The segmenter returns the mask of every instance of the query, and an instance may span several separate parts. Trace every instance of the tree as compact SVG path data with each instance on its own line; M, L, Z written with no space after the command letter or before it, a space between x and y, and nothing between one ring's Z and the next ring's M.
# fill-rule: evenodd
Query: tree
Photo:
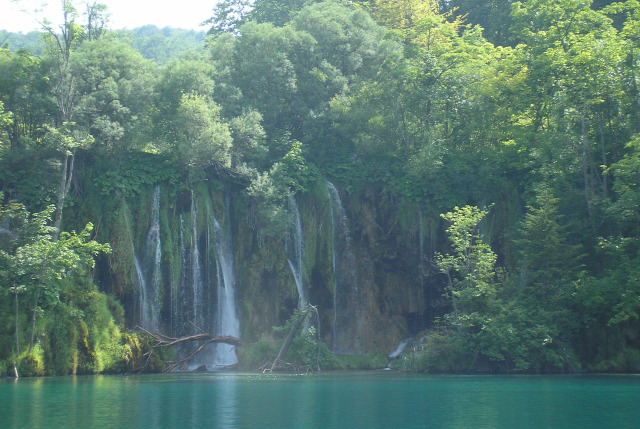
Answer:
M376 21L390 30L406 30L418 25L418 22L430 16L437 15L440 11L439 0L367 0L355 2L355 3L369 12Z
M229 122L230 133L233 139L232 152L232 166L237 166L244 162L249 164L254 167L261 165L267 154L268 150L265 144L266 134L262 126L262 116L258 111L252 110L248 110L243 112L240 116L233 118Z
M533 299L549 309L553 307L561 307L563 303L553 303L557 299L565 299L569 293L571 283L575 280L580 269L581 246L569 243L564 229L561 223L562 216L558 212L558 205L559 199L554 196L548 184L542 183L537 190L535 206L528 206L527 211L520 225L520 238L516 240L516 244L520 250L519 257L520 271L520 287L526 290L524 299Z
M523 99L522 133L519 140L539 171L553 179L553 187L573 196L572 202L565 198L560 202L560 211L571 210L576 214L572 235L581 236L585 247L593 249L599 235L609 235L608 225L605 219L611 185L603 171L619 156L622 142L628 141L632 123L620 105L628 88L622 70L628 69L624 64L623 43L611 19L602 12L591 10L589 1L571 0L556 2L545 0L533 0L525 3L516 2L513 7L514 33L520 44L515 51L523 73L520 80L527 98ZM600 267L601 263L594 259L591 266Z
M150 119L153 101L153 88L156 80L153 74L154 68L150 61L143 59L141 55L123 42L106 37L95 40L86 41L75 51L71 61L71 69L76 78L78 94L76 102L76 113L74 119L78 126L88 131L95 138L95 147L118 157L128 149L144 147L150 140L151 129Z
M449 293L453 309L452 317L457 319L456 323L471 316L473 313L485 311L496 295L496 255L491 249L489 245L483 242L479 234L479 224L489 211L472 206L454 207L453 211L440 216L451 224L446 230L451 246L452 254L437 255L436 265L439 270L447 276Z
M183 99L183 94L208 98L213 96L214 88L213 76L214 72L213 66L199 57L189 57L181 60L172 61L162 68L153 92L154 96L153 103L156 107L152 115L153 123L153 135L161 149L165 149L164 145L172 145L178 138L173 134L177 129L174 123L176 119L176 114Z
M78 132L73 129L74 125L73 120L77 95L76 77L71 71L71 58L72 52L82 39L84 28L76 22L77 11L71 0L63 0L61 4L63 17L63 22L59 28L59 32L45 19L39 22L47 37L48 45L48 63L51 70L53 89L58 109L58 116L51 129L50 142L59 143L57 149L62 161L60 171L60 182L52 235L56 240L60 233L64 202L71 185L74 166L76 149L86 144L91 139L83 139L77 142L73 141L74 137ZM60 126L61 130L55 130L54 126Z
M320 0L255 0L250 17L259 23L271 23L276 26L283 26L287 23L301 10L306 6Z
M178 157L184 165L190 169L205 168L212 165L227 168L231 166L231 159L230 152L232 140L228 125L220 120L218 107L205 97L197 94L184 94L176 113L174 135L176 139L174 148Z
M87 1L85 14L86 18L86 36L88 40L96 40L105 34L109 16L108 10L106 5L95 0L91 3Z
M12 121L10 113L5 113L4 108L2 101L0 101L0 155L7 149L6 147L8 142L8 138L6 132L4 131L4 127L10 125Z
M80 148L86 148L94 142L93 137L84 131L76 128L74 123L64 122L60 128L48 127L43 140L46 146L52 148L60 154L62 159L60 170L60 179L57 196L56 208L54 216L52 235L54 239L57 239L61 231L62 218L64 203L72 183L76 150Z
M474 25L480 25L483 29L483 33L487 40L497 45L506 46L510 44L511 40L510 28L512 24L510 16L511 6L515 0L446 0L441 2L441 6L447 10L452 12L454 16L461 17L464 21Z
M235 46L233 72L233 85L239 88L243 96L243 101L246 106L259 112L263 115L265 130L269 139L284 131L290 131L302 112L293 110L298 87L295 64L291 55L293 49L307 52L310 40L301 41L291 27L278 28L269 23L258 24L254 22L250 22L241 27L241 34Z
M30 143L34 143L41 135L40 127L56 115L55 101L52 96L49 85L49 78L45 61L24 50L13 53L8 50L0 49L0 99L4 104L5 110L12 113L12 121L1 126L7 132L11 150L24 149L29 147Z
M3 242L0 251L0 260L3 266L2 272L15 298L16 350L19 354L19 311L18 296L23 293L29 293L33 301L31 313L31 331L29 345L29 353L34 345L36 330L36 321L39 310L48 308L60 300L60 282L63 278L75 275L81 275L94 266L94 258L101 252L110 252L109 244L102 245L89 238L94 225L90 223L79 233L73 232L62 232L56 241L52 237L55 227L49 225L51 216L55 209L52 205L42 212L31 214L20 204L11 203L7 206L3 206L0 214L10 227L3 235L9 239Z
M251 16L251 12L253 9L254 0L225 0L217 2L213 10L213 16L205 21L203 24L211 24L211 28L208 30L208 34L218 36L224 33L237 33L238 29L246 22L247 17Z

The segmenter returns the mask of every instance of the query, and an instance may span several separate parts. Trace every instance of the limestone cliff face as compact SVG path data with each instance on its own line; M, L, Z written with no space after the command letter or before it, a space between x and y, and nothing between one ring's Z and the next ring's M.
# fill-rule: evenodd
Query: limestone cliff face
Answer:
M288 236L261 238L252 226L249 199L241 190L211 179L188 189L173 189L161 183L134 197L115 197L105 205L103 239L112 243L113 254L99 262L98 279L102 288L119 296L125 306L129 325L139 324L171 334L180 334L192 330L191 322L215 333L223 328L221 299L233 287L234 313L239 325L239 335L248 342L271 332L271 327L285 322L300 304L300 295L319 309L322 336L329 348L338 353L391 352L401 340L425 327L432 317L434 309L430 302L442 293L427 284L427 256L432 250L432 223L418 212L385 198L372 188L349 194L327 182L318 181L309 192L295 196L299 219L299 232L290 231ZM300 239L300 277L296 279L291 253L292 239ZM220 253L221 239L215 235L223 232L229 237L223 258Z

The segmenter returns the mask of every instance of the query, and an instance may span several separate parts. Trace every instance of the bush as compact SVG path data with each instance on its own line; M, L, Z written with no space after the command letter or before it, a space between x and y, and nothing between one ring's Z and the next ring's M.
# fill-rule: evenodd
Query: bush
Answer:
M610 359L604 360L596 364L590 369L596 372L630 373L636 373L640 372L640 350L629 347L624 347L620 352Z
M238 369L251 371L252 370L256 370L264 367L275 357L279 350L279 349L272 337L262 337L256 342L245 345L237 349L238 363Z
M39 344L35 344L31 352L27 350L20 355L16 360L16 362L20 376L24 377L41 376L45 374L44 357L44 353Z
M459 334L447 331L431 331L424 336L422 346L412 351L405 353L393 362L392 368L403 371L408 372L448 373L465 372L469 370L473 364L473 360L465 346L465 342L463 336Z
M388 364L388 359L386 354L382 352L372 352L372 353L361 355L333 355L334 366L327 369L358 370L372 370L385 368Z

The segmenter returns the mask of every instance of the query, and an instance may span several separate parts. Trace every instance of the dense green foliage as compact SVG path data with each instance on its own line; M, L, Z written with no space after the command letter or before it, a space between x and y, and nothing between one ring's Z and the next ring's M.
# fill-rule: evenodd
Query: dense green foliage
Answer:
M40 55L26 38L21 51L0 48L0 184L4 193L0 225L0 361L20 363L22 372L34 374L117 371L136 359L138 337L124 332L123 306L93 283L90 272L95 254L108 248L90 240L90 226L78 233L68 232L92 220L91 198L113 197L102 240L142 243L144 233L126 225L129 209L121 198L136 198L155 183L170 183L174 191L194 187L213 177L231 183L250 208L245 218L260 245L283 236L293 221L286 207L291 195L308 193L322 177L333 181L348 193L355 207L362 195L377 195L379 209L422 214L434 225L433 247L424 257L426 280L443 303L436 318L425 324L421 343L397 362L403 370L454 371L640 371L640 210L640 91L640 3L571 0L475 1L395 0L375 1L230 1L219 2L206 46L198 47L196 34L171 33L177 38L157 44L158 33L144 28L128 40L122 33L92 32L72 8L60 33L47 28ZM263 339L244 352L249 366L258 366L277 349L276 340ZM293 352L298 363L311 365L309 350L318 344L301 334ZM134 275L130 265L110 292L125 295ZM111 265L123 264L125 248L121 246ZM331 359L322 355L326 366L351 366ZM168 254L178 244L164 241ZM275 255L266 250L262 264Z

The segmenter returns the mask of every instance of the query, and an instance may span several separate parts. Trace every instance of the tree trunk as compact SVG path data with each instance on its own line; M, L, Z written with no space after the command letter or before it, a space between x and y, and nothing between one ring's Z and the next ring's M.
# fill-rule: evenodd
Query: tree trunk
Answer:
M151 350L147 355L147 361L142 367L146 366L150 360L152 351L157 348L174 346L182 343L196 341L203 341L201 345L192 353L187 357L177 361L169 362L164 362L166 366L164 372L170 372L179 366L190 361L208 345L212 343L226 343L238 347L242 345L241 339L231 336L215 336L207 333L197 326L193 325L202 333L193 335L176 338L167 336L157 333L148 331L138 325L136 328L152 337L156 341Z
M286 339L274 360L269 370L267 371L272 372L280 358L285 355L294 337L296 332L301 328L303 322L306 318L306 313L302 312L294 325L291 329Z
M53 233L53 240L57 241L59 237L61 225L64 201L69 190L73 175L74 161L75 157L73 152L65 155L61 169L60 186L58 192L58 197L54 219L54 223L53 225L55 229Z
M16 286L14 284L15 300L15 330L16 350L16 354L20 356L19 334L19 309L18 294L18 290Z
M36 323L37 305L39 297L40 288L39 284L36 288L36 296L35 296L33 312L32 319L32 328L29 349L29 353L31 353L34 344L35 334Z

